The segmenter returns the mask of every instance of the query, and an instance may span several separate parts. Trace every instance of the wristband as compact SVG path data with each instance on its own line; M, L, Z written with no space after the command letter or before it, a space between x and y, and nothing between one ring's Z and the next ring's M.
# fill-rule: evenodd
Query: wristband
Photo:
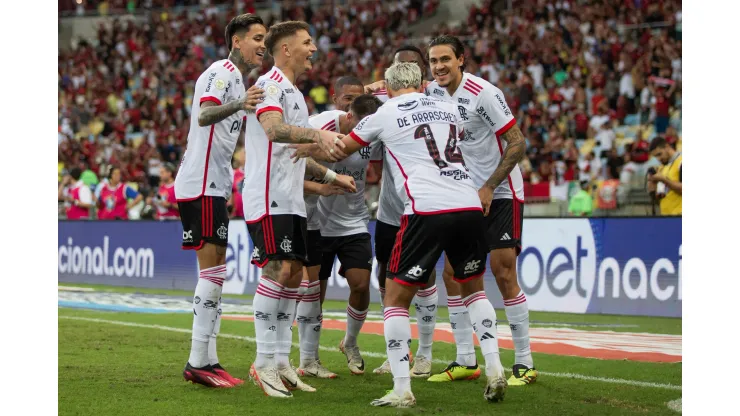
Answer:
M336 180L337 174L331 169L327 169L327 171L323 179L322 183L326 184L328 183L332 183Z

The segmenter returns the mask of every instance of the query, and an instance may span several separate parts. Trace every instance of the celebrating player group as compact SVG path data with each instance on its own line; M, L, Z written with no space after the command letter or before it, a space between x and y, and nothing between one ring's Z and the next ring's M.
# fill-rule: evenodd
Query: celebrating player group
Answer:
M186 380L221 389L243 384L219 363L216 345L220 324L222 287L226 273L225 257L228 238L227 202L232 189L231 157L240 138L245 144L243 199L244 215L254 247L251 261L263 270L253 301L257 355L248 375L268 396L290 398L294 390L317 391L303 380L309 377L333 379L338 375L323 366L318 355L326 283L337 257L342 266L338 273L348 282L347 331L338 348L346 355L350 373L362 376L366 370L358 339L368 311L373 253L364 190L368 163L383 171L374 243L383 310L387 360L373 373L393 375L393 389L371 403L375 406L410 407L417 402L411 390L411 377L437 382L476 380L481 376L472 338L477 336L485 362L485 400L502 401L507 387L528 385L538 379L529 347L529 316L527 302L517 282L516 257L521 249L523 184L518 162L525 152L525 141L500 89L465 71L464 45L455 37L443 35L431 41L426 58L417 47L400 47L382 81L366 86L353 76L339 77L334 87L335 109L311 117L295 79L311 69L315 47L306 22L289 21L273 25L268 31L259 16L246 14L234 17L225 29L229 58L213 63L196 81L187 150L174 183L183 227L183 249L196 250L200 272L193 300L194 313L191 352L183 373ZM435 267L442 255L450 321L457 348L457 358L438 374L431 374L433 337L438 302ZM489 263L503 298L515 348L515 361L508 382L499 355L495 310L486 296L482 275ZM274 58L274 66L247 90L244 75L261 65L266 51ZM415 305L419 339L418 351L412 356L409 308ZM295 321L299 333L300 364L296 369L289 362Z

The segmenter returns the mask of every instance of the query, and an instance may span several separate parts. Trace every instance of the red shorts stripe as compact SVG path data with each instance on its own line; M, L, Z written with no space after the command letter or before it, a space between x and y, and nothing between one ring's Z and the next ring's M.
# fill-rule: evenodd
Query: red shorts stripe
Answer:
M485 268L483 271L478 274L467 277L460 278L456 277L453 277L454 280L459 283L464 283L481 277L485 272Z
M401 225L396 237L396 241L393 248L391 256L390 265L390 269L392 273L397 273L400 262L401 253L402 249L402 243L405 230L408 224L408 216L405 215L401 217Z

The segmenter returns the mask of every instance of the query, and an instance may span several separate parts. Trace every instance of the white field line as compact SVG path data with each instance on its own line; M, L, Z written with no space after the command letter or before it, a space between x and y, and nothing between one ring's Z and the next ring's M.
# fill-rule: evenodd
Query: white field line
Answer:
M678 399L674 400L667 403L668 408L671 410L681 413L682 411L682 397Z
M586 381L596 381L600 382L641 387L656 388L674 390L681 390L682 386L678 385L648 382L625 379L609 378L591 376L579 374L567 373L547 372L539 371L540 374L551 377L575 379ZM137 323L133 322L120 321L81 317L67 316L59 316L59 319L65 319L92 322L123 326L153 329L187 334L191 334L192 330L167 326ZM225 338L236 339L255 343L256 339L252 337L221 333L218 336ZM386 354L369 351L362 351L363 355L376 358L386 358ZM338 353L338 349L320 345L319 348L322 351ZM437 359L433 359L434 363L442 364L446 365L448 362ZM298 344L294 342L293 347L299 348Z

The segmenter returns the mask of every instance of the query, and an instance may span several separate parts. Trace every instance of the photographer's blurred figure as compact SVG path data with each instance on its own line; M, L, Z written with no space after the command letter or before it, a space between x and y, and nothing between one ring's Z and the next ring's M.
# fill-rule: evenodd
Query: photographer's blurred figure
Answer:
M69 175L65 175L59 187L59 199L65 202L66 213L67 219L75 220L90 219L90 209L93 205L92 190L80 179L82 175L82 170L76 166L70 170Z
M656 199L660 201L660 211L661 215L682 215L682 155L673 146L668 143L664 137L658 136L650 143L650 153L654 157L663 165L657 169L651 169L648 173L648 189L651 193L655 192Z
M589 189L589 181L581 180L580 183L580 189L576 194L571 197L569 204L568 211L571 216L590 216L593 211L593 199Z

